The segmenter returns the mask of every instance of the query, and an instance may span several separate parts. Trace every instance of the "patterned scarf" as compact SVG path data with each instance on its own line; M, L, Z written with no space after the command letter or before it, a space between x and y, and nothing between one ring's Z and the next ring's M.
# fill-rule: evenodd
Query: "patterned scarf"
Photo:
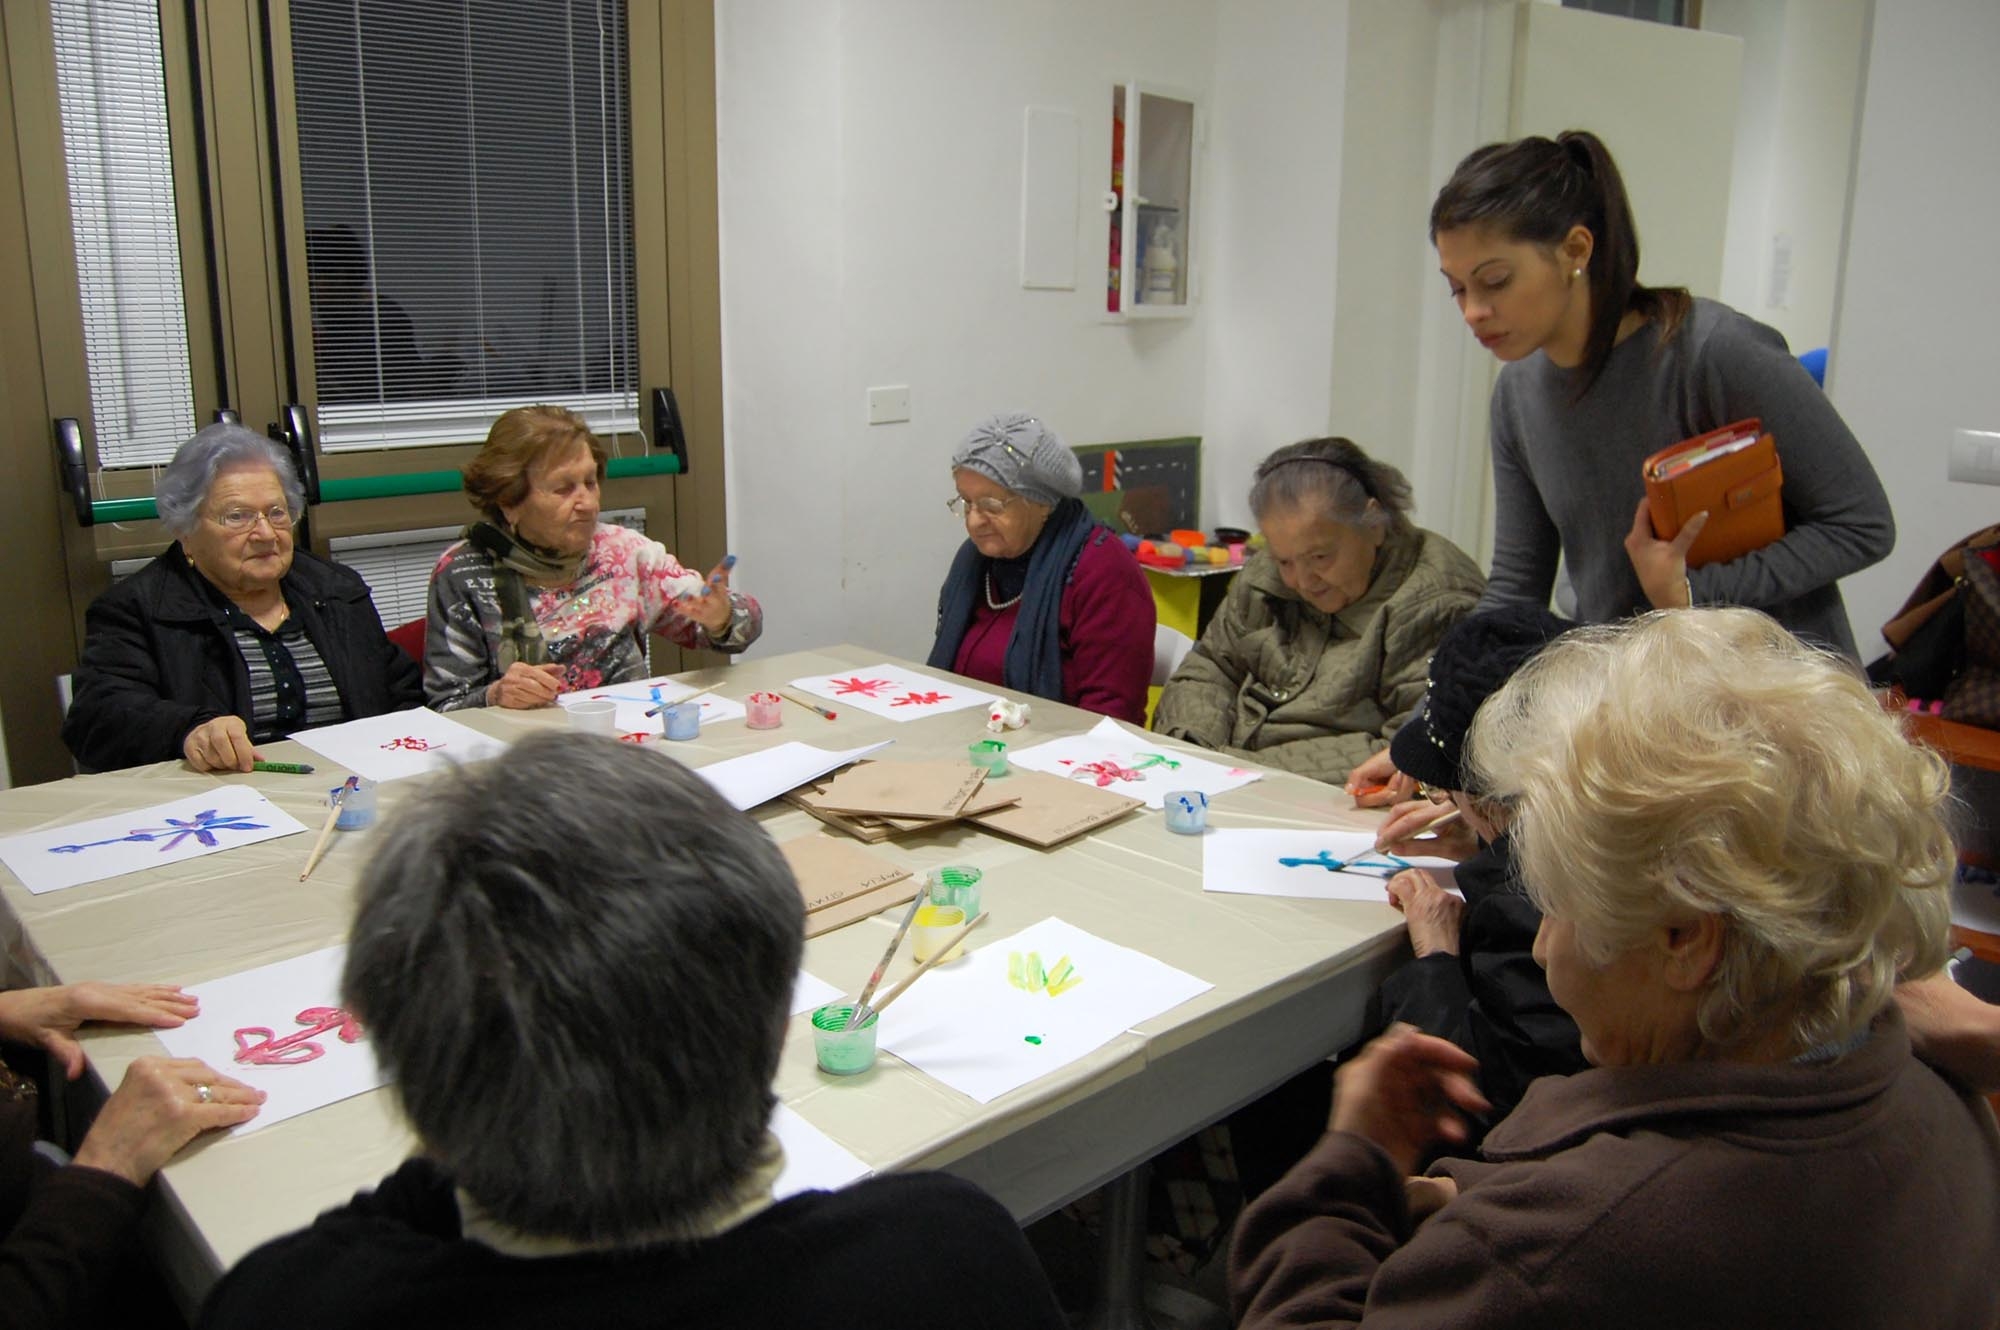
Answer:
M562 584L573 582L581 573L589 554L589 546L574 556L563 556L540 548L490 522L481 521L466 527L462 538L494 560L495 588L502 615L498 665L503 675L516 661L537 666L550 662L547 644L535 617L525 579Z

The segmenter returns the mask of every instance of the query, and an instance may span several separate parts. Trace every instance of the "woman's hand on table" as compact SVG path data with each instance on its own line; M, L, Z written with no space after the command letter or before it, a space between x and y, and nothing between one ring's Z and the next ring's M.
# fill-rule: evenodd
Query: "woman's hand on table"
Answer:
M141 1057L131 1064L121 1084L102 1107L74 1157L74 1164L109 1172L141 1187L186 1144L202 1132L234 1126L255 1117L266 1098L266 1093L215 1071L199 1060Z
M233 714L213 718L195 727L183 740L183 756L190 766L198 772L234 771L248 773L257 758L244 719Z
M1624 542L1627 553L1650 604L1656 609L1686 608L1692 604L1686 559L1686 554L1710 518L1706 511L1695 514L1672 540L1659 540L1655 534L1648 501L1642 498L1636 510L1632 526Z
M1459 1143L1468 1137L1463 1115L1491 1108L1474 1081L1477 1059L1448 1041L1425 1034L1398 1022L1337 1071L1329 1129L1357 1134L1381 1147L1401 1174L1412 1175L1420 1158L1438 1143Z
M1378 830L1375 847L1377 851L1403 856L1418 854L1461 862L1472 857L1480 850L1478 835L1460 817L1439 828L1436 823L1452 814L1452 806L1423 798L1398 803Z
M1409 799L1416 793L1416 781L1396 770L1387 748L1372 755L1350 771L1344 786L1345 792L1353 798L1357 808L1387 807Z
M713 568L699 591L682 593L677 599L677 607L681 613L702 627L712 640L726 636L734 613L734 604L730 594L729 577L736 559L731 555Z
M80 1025L90 1021L161 1028L178 1027L199 1013L198 998L173 985L129 984L123 985L87 982L73 985L16 990L0 994L0 1034L14 1041L42 1046L62 1064L67 1079L75 1080L84 1068L84 1050L72 1036Z
M534 666L516 660L501 677L487 687L487 705L512 709L536 709L553 705L560 693L563 667L555 664Z
M1445 888L1438 874L1424 868L1413 868L1400 873L1388 881L1387 890L1391 903L1404 914L1413 951L1418 958L1437 953L1458 955L1460 930L1464 908L1463 900Z

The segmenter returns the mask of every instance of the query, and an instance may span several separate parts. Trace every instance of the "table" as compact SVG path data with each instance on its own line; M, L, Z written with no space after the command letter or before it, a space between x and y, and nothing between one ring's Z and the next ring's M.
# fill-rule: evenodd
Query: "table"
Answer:
M1025 1223L1088 1192L1350 1042L1359 1033L1366 999L1407 952L1400 917L1390 906L1203 893L1198 839L1167 834L1158 815L1144 810L1048 853L961 827L866 848L916 871L955 861L983 867L988 936L1000 937L1052 914L1212 982L1214 988L1058 1072L982 1106L885 1054L872 1073L840 1081L816 1071L805 1016L795 1017L774 1085L784 1102L878 1171L941 1167L983 1185ZM341 833L308 883L296 879L312 837L298 836L36 897L0 868L0 922L12 983L170 981L188 986L335 944L344 938L370 833ZM162 1172L146 1235L184 1308L194 1308L222 1270L266 1239L298 1227L392 1171L414 1143L390 1092L377 1090L243 1136L198 1141ZM267 746L267 758L316 761L316 776L199 776L174 763L0 792L0 835L162 803L224 782L252 784L313 829L323 820L323 796L345 773L290 742ZM775 733L722 724L668 750L695 766L790 739L838 749L893 737L885 758L956 757L985 730L983 709L896 723L847 709L832 723L793 707ZM1210 824L1228 827L1367 826L1380 815L1354 812L1335 788L1276 772L1215 802ZM791 679L878 663L882 653L842 645L682 675L735 697ZM894 911L807 942L806 969L837 986L852 986L872 968L895 922ZM151 1033L96 1030L83 1035L100 1095L137 1056L162 1051ZM1032 726L1009 737L1016 747L1088 729L1098 717L1035 698ZM500 738L567 724L561 712L471 711L453 717ZM782 802L755 811L775 839L834 833ZM422 795L422 778L382 786L383 817Z

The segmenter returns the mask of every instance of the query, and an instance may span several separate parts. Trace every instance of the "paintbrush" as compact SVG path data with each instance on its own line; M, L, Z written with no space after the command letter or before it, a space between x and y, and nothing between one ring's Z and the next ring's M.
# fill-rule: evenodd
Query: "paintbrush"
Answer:
M843 1031L852 1029L877 988L919 909L927 899L928 883L920 887L871 976L862 990L842 1027Z
M346 796L358 787L359 777L350 776L335 794L320 835L299 877L300 882L305 881L321 859L334 830Z
M1427 824L1423 830L1411 839L1435 839L1438 831L1463 817L1462 810L1455 808Z
M837 713L830 709L825 708L799 698L788 692L778 690L781 697L818 714L828 721L836 720Z
M669 702L664 702L648 710L645 714L648 718L657 716L669 707L682 705L689 702L693 702L713 692L718 685L711 685L696 692ZM657 697L658 690L654 690Z
M927 971L943 961L965 938L968 934L986 920L988 914L982 913L968 922L912 973L881 998L872 1010L878 1015Z

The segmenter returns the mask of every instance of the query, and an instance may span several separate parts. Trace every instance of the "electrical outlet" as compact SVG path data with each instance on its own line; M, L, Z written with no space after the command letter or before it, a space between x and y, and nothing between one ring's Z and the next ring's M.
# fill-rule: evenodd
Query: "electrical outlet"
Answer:
M906 385L869 388L867 395L868 422L872 425L910 421L910 389Z
M2000 432L1957 429L1954 433L1948 469L1949 480L2000 486Z

